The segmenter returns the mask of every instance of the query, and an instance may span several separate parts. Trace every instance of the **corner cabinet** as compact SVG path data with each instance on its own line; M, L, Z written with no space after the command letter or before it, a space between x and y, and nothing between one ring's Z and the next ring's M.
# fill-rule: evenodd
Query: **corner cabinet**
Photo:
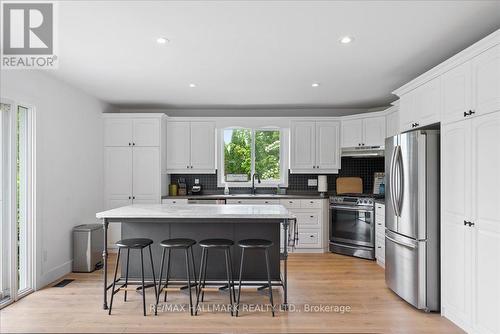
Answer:
M162 114L105 114L103 117L104 127L104 206L106 210L135 203L150 204L160 203L162 195L166 195L165 143L166 137L166 115ZM121 237L120 226L112 224L109 231L109 245L114 244Z
M348 148L368 146L384 146L386 134L386 121L385 116L378 116L374 117L368 117L342 120L342 137L341 148Z
M340 121L335 121L304 120L306 121L291 121L291 132L290 169L291 173L309 173L320 174L337 173L341 163L340 156Z
M444 125L442 129L442 294L442 311L444 315L468 332L493 334L500 332L500 196L498 190L500 186L499 169L500 171L500 111L470 119Z
M188 174L197 174L201 173L214 174L216 170L215 163L215 144L216 140L215 133L215 123L208 121L187 121L169 120L167 126L167 169L168 173Z

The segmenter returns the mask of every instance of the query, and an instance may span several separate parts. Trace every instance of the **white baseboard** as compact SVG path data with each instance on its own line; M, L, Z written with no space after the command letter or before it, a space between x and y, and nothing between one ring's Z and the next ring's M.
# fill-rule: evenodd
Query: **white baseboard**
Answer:
M39 281L38 279L36 290L38 290L56 281L72 271L72 268L73 260L70 260L56 267L51 269L42 275L41 279Z

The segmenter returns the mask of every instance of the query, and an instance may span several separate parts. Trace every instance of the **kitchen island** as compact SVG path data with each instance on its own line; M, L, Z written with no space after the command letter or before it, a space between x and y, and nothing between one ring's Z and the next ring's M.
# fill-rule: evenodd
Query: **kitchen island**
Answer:
M295 221L295 216L284 207L280 205L229 205L211 204L197 205L193 204L172 206L159 204L135 204L102 212L96 214L97 218L102 219L104 238L104 246L103 257L104 266L103 275L104 295L103 308L107 309L107 292L112 286L112 282L108 285L107 273L108 262L107 235L109 223L122 223L122 238L150 238L155 242L152 246L154 263L159 264L161 251L159 242L165 239L174 238L190 238L198 241L209 238L226 238L235 241L235 245L231 249L233 268L239 263L240 251L236 244L240 239L257 238L272 240L274 244L270 251L272 285L283 287L284 294L283 307L287 307L287 266L288 248L284 247L280 251L280 226L283 226L284 245L288 245L289 225ZM248 260L244 268L244 285L264 285L265 277L265 265L261 254L248 254ZM208 266L207 281L215 283L225 281L224 260L216 254L209 259ZM174 280L182 281L186 269L181 254L172 257L172 276ZM139 259L131 251L129 282L139 277ZM201 253L199 247L194 246L195 263L200 263ZM152 271L146 271L144 275L152 281ZM233 271L235 279L239 273ZM280 266L283 259L283 268ZM158 271L156 277L160 276Z

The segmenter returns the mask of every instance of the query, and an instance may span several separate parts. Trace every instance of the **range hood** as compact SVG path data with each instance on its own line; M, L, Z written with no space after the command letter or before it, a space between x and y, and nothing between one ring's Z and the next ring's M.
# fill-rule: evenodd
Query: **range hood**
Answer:
M361 146L363 147L358 147L342 148L341 155L343 157L383 157L384 155L385 149L384 151L384 146Z

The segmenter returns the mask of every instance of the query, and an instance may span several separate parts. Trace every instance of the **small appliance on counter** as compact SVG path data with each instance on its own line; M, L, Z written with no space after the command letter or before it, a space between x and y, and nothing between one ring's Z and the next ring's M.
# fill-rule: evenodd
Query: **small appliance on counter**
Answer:
M187 187L185 178L179 178L178 181L178 190L177 192L178 196L186 196L187 194Z
M169 184L169 196L177 196L178 192L178 185L174 183L170 183L172 184Z
M195 179L194 185L193 185L191 189L191 193L194 195L200 195L202 191L202 187L200 183L199 184L199 179Z
M323 197L325 197L326 192L328 191L327 176L325 175L318 175L318 192L320 192L320 196Z

